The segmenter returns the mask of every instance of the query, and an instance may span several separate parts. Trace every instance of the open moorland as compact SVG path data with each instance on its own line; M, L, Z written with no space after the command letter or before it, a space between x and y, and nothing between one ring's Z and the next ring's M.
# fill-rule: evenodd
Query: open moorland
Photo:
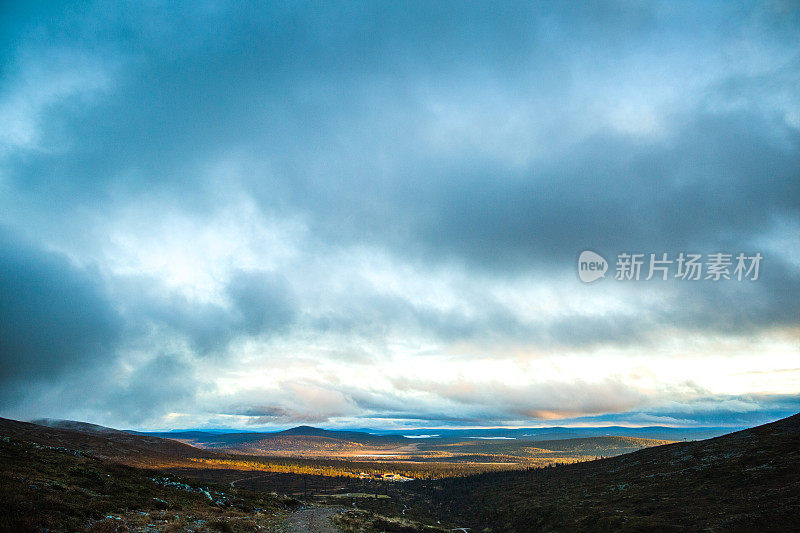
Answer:
M3 466L0 493L0 531L441 531L468 526L472 531L627 530L684 528L722 530L779 529L798 524L800 513L800 415L778 422L708 440L689 442L673 442L624 436L600 436L554 439L496 439L453 437L419 439L354 432L336 432L303 427L275 434L173 434L178 440L126 432L77 422L43 421L37 424L0 419L0 460Z

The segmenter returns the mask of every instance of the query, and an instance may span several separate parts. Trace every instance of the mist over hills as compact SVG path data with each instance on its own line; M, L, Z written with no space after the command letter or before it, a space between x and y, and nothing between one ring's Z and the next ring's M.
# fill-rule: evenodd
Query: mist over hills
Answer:
M121 433L125 431L96 424L72 420L58 419L43 418L39 419L31 420L30 423L53 428L71 430L87 433L96 433L100 434L107 433Z

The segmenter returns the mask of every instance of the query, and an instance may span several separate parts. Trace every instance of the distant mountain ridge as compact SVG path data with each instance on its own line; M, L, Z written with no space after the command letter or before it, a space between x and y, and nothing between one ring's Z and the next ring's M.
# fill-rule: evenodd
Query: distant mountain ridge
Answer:
M328 430L305 425L301 425L296 427L274 433L274 435L289 436L307 436L324 437L345 439L350 438L364 439L377 438L382 438L383 436L366 432L346 430Z
M266 454L270 455L283 452L293 455L357 452L365 447L372 446L384 447L389 446L400 446L412 440L401 436L384 436L361 432L329 430L306 426L300 426L286 430L268 433L262 432L215 433L199 431L173 432L150 432L141 434L157 437L177 440L203 449L248 454Z
M537 428L513 428L435 429L427 428L400 430L386 430L365 428L349 429L324 429L306 425L302 425L290 429L273 431L267 430L236 430L223 428L203 429L196 428L165 431L135 431L135 433L174 438L185 438L212 435L224 435L245 434L249 435L326 436L336 438L368 438L372 437L417 438L452 438L481 437L503 437L528 440L552 440L612 436L675 441L686 440L700 440L719 436L744 429L738 426L734 427L711 426L695 427L646 426L642 427L615 426L577 427L556 426Z
M469 438L497 438L514 439L518 442L529 441L535 447L539 443L553 449L559 449L555 441L600 438L610 442L609 436L620 439L681 440L699 440L718 436L730 432L732 428L676 428L661 426L634 428L621 426L572 428L568 427L460 429L435 430L413 430L384 432L368 430L335 430L303 425L280 431L233 431L222 429L205 430L201 429L142 432L128 430L124 431L85 422L55 419L40 419L33 422L44 426L99 435L128 434L169 439L202 449L253 454L275 454L283 450L301 454L305 452L317 454L325 452L338 453L350 452L359 453L360 448L400 446L416 442L454 442ZM413 437L421 434L426 435L434 434L422 440Z
M247 436L306 436L340 438L380 438L384 437L403 438L399 435L381 434L367 431L355 430L336 430L324 429L306 425L302 425L284 430L272 431L237 431L221 429L208 430L200 429L177 430L163 431L136 431L133 433L158 436L174 435L187 436L213 435L220 436L224 435L233 438L234 435Z

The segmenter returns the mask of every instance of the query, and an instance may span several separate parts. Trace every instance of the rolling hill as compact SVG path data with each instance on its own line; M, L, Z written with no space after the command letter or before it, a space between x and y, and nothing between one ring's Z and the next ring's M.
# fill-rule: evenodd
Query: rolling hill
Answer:
M69 421L47 421L55 427L0 418L0 435L12 437L19 440L56 448L62 448L130 465L150 464L154 462L195 457L212 457L212 452L200 449L178 441L151 436L134 434L94 425Z
M146 435L172 439L206 450L233 454L305 457L339 457L343 458L362 457L391 457L397 460L440 460L510 461L515 462L527 458L546 458L559 456L563 458L584 459L599 456L612 456L668 443L673 441L617 436L598 436L549 440L521 438L443 437L416 439L395 435L380 435L359 431L332 431L305 425L283 431L270 433L222 433L198 431L150 433Z
M175 441L131 434L103 427L65 421L52 422L51 427L0 418L0 531L17 533L50 531L55 532L85 531L102 533L117 531L193 531L200 532L273 530L281 515L291 510L284 501L268 494L257 494L239 490L231 491L228 485L213 484L213 480L185 480L167 471L148 468L165 464L182 464L188 457L209 457L214 454Z
M455 454L483 450L485 446L531 448L566 457L653 446L616 457L543 468L494 471L476 475L392 483L343 478L334 467L356 464L342 461L307 460L308 466L328 466L335 476L300 474L239 465L255 459L228 454L228 445L276 446L334 442L336 446L368 445L376 436L357 432L332 432L306 426L274 434L217 434L221 453L196 448L182 442L68 421L48 421L48 426L0 419L0 530L78 530L120 519L127 524L159 523L158 530L194 529L208 530L200 521L237 520L252 530L258 525L274 525L274 513L286 508L281 500L266 495L282 485L295 494L311 478L328 479L329 498L350 506L357 501L341 500L358 488L390 495L368 501L358 500L357 505L399 520L412 518L422 522L447 524L484 532L697 530L720 531L775 531L800 530L800 414L776 422L707 440L656 445L658 441L621 437L597 437L540 441L440 439L437 446L454 447ZM347 520L360 521L373 516L349 512ZM378 439L382 443L405 445L405 440ZM348 487L337 499L334 488L344 484ZM273 509L273 515L263 515L263 508ZM246 487L258 488L259 493L248 493ZM215 436L201 431L203 440ZM188 476L177 482L174 476Z
M636 531L654 530L763 531L800 530L800 418L799 414L773 423L703 441L675 443L646 449L608 459L541 469L483 474L466 478L411 483L407 488L413 496L407 504L418 512L442 518L478 531L509 532L593 530Z
M277 454L307 456L344 455L365 451L394 449L414 442L401 436L381 436L364 432L327 430L308 426L300 426L284 431L269 433L256 432L250 433L216 433L199 431L177 432L149 432L142 435L172 439L206 450L252 455L273 455Z

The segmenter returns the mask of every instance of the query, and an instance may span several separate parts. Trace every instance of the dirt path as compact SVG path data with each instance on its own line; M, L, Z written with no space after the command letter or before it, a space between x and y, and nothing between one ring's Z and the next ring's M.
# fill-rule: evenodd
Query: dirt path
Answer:
M341 533L341 530L330 521L330 517L341 511L338 509L324 507L311 507L294 512L288 516L283 525L281 531L284 533Z
M265 474L260 474L260 475L243 478L235 480L229 483L230 487L235 488L235 484L240 482L242 481L255 479L265 477Z

